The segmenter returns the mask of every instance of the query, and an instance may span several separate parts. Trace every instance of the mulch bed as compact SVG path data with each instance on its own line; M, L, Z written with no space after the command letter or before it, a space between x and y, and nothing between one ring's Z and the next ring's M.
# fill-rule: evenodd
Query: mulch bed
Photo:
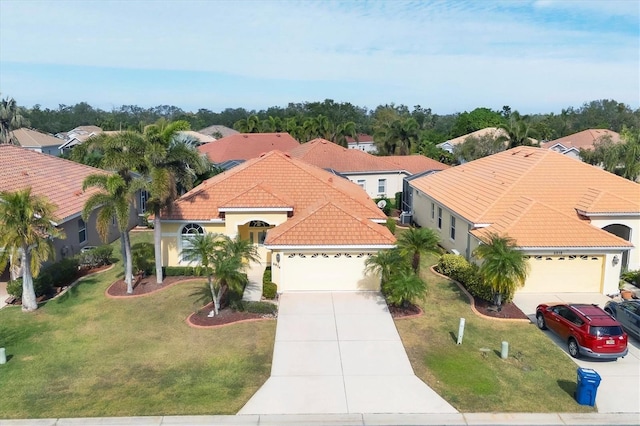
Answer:
M399 307L388 305L388 308L393 318L401 318L411 316L415 316L421 314L422 310L417 306L410 303L407 307L403 308L404 307Z
M153 293L154 292L165 288L175 283L189 279L193 279L195 277L173 276L165 277L161 285L156 284L156 275L149 275L151 276L144 277L138 284L134 285L132 294L127 294L127 286L123 278L113 283L107 290L107 295L112 296L120 297L127 296L136 296ZM134 277L134 284L135 282L135 275Z
M207 316L212 309L212 305L211 303L197 312L191 314L187 320L190 324L201 327L213 327L249 320L265 318L266 316L262 314L243 312L233 310L227 307L219 311L218 315L211 318Z
M496 318L519 319L530 319L513 303L503 304L500 311L490 302L484 300L474 296L474 304L477 311L483 315L490 317Z

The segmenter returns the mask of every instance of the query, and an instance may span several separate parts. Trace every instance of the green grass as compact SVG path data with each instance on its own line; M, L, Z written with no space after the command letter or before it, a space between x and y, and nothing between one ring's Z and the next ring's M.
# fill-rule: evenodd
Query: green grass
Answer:
M275 321L244 323L213 330L191 328L184 322L187 316L199 307L190 295L201 282L179 284L147 297L124 300L107 299L104 294L107 287L123 274L120 262L111 270L85 279L63 297L50 301L32 314L22 313L19 307L8 307L0 310L0 347L5 347L9 359L6 365L0 365L0 418L16 418L204 414L235 414L269 376L275 332ZM133 242L151 241L151 232L132 234ZM120 250L116 241L114 254Z
M578 405L573 398L576 382L576 366L556 344L549 339L532 324L526 323L499 322L478 317L471 311L467 297L450 281L436 276L429 271L428 266L436 262L436 256L425 256L422 275L429 285L427 300L422 304L425 314L417 319L396 320L396 324L416 374L461 412L588 412L594 410L590 407ZM462 345L456 345L459 319L465 317L466 325ZM500 359L501 341L509 341L509 358L505 360ZM491 349L487 356L482 356L480 348Z

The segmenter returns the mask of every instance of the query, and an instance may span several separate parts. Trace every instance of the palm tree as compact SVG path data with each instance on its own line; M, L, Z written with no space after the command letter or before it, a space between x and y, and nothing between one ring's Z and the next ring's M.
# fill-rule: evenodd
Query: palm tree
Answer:
M187 122L180 121L167 124L163 130L153 125L145 128L145 137L148 143L145 152L145 179L138 180L137 189L148 190L150 194L147 204L154 216L154 239L156 274L156 284L162 284L163 277L162 268L161 237L161 225L160 216L163 209L170 210L178 194L190 190L196 181L197 175L205 172L208 168L208 160L197 151L194 141L178 137L180 131L189 126Z
M350 121L348 122L337 125L336 129L332 139L333 142L344 147L347 147L347 136L357 140L357 136L356 125L354 121Z
M406 269L410 269L406 257L401 254L399 248L394 248L387 250L382 250L366 259L365 264L366 266L365 271L368 273L372 273L379 274L381 278L381 287L384 288L391 280L392 276L396 274L399 271Z
M253 114L244 119L238 121L233 125L234 129L242 133L257 133L261 131L261 124L260 120L258 116Z
M132 278L133 280L133 272L131 246L128 226L131 206L135 193L131 185L120 174L91 174L83 182L83 190L93 186L102 190L90 196L83 207L82 216L86 222L94 210L98 209L96 224L97 231L103 240L107 241L111 222L115 217L120 235L123 260L125 267L125 282L127 286L127 294L133 294Z
M7 98L0 100L0 144L17 144L12 135L13 130L29 125L28 121L21 114L21 108L18 107L16 101L12 98Z
M410 154L419 141L420 128L417 122L413 117L407 118L397 118L392 121L383 122L376 128L375 136L378 142L378 152L384 155L406 155Z
M507 135L499 139L503 142L508 142L507 149L525 145L531 145L531 140L530 136L532 136L533 132L532 128L528 121L528 116L521 116L517 111L510 114L507 124L503 124L499 125L499 128L505 131Z
M246 261L258 261L257 248L247 240L242 240L238 237L233 239L221 234L206 234L195 236L182 250L181 254L184 259L196 262L205 270L213 304L213 316L219 313L221 298L230 289L237 291L247 283L248 279L244 271L247 265Z
M390 304L406 308L410 304L414 304L420 299L424 299L427 291L427 284L417 275L409 270L405 270L393 276L392 280L388 284L386 294L386 299Z
M439 250L439 237L433 229L425 228L417 228L413 227L401 234L398 240L398 244L401 253L405 256L410 255L412 268L415 274L419 274L421 257L421 254L432 252L436 254Z
M501 236L494 233L490 233L485 243L481 244L474 252L475 257L482 261L479 271L483 279L491 288L495 295L495 304L500 307L503 299L511 300L516 289L524 284L529 271L529 265L522 251L518 250L515 240L507 236Z
M625 141L622 150L623 162L624 166L622 175L627 179L635 182L640 174L640 129L630 129L624 128L621 135L623 140Z
M65 238L64 233L55 227L56 220L53 214L56 207L43 197L31 194L31 187L20 191L0 193L0 247L4 248L0 253L0 271L5 268L9 259L20 259L23 280L22 311L35 311L38 307L33 282L33 277L38 275L41 264L52 256L53 252L52 238Z

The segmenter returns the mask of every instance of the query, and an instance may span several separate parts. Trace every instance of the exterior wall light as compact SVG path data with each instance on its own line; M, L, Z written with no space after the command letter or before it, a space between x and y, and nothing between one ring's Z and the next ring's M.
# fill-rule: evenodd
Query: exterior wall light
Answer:
M619 263L620 260L618 255L614 255L612 261L612 265L615 266Z

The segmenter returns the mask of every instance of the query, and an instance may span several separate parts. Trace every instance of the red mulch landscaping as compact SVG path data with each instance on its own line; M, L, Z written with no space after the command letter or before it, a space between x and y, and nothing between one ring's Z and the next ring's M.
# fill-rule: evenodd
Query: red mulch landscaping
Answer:
M212 304L210 304L198 311L190 315L187 321L193 325L201 327L212 327L224 325L247 320L266 318L264 314L235 311L228 307L219 311L218 315L211 318L207 316L212 309Z
M143 278L139 283L134 285L133 290L133 294L127 294L127 287L123 279L114 282L107 290L108 295L117 297L136 296L147 294L149 294L167 287L178 282L195 278L193 277L175 276L165 277L161 285L156 284L156 275L152 275ZM134 275L134 284L136 279Z
M477 297L474 297L474 304L477 311L483 315L495 318L522 319L530 319L513 303L503 304L500 311L491 303Z

